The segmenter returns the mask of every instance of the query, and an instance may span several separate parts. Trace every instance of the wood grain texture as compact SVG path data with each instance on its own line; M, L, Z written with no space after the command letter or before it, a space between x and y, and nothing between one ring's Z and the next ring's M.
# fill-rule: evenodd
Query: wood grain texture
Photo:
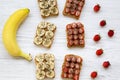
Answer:
M25 61L27 60L20 59L16 59L8 55L8 54L3 45L2 40L2 30L6 20L9 16L12 13L16 10L20 8L26 7L30 8L31 11L28 17L22 25L18 31L17 35L17 39L18 43L24 52L28 53L30 52L31 53L33 57L38 53L49 52L54 54L56 58L56 66L55 70L56 72L56 76L54 80L62 80L61 76L60 78L62 64L64 59L65 54L71 54L71 53L79 55L83 58L83 64L81 73L80 78L80 80L91 80L90 76L89 76L91 71L96 70L94 71L98 71L98 77L94 80L120 80L120 60L119 62L120 56L120 6L120 0L114 0L116 1L110 0L86 0L85 6L84 6L81 17L79 20L74 20L76 19L66 17L62 15L63 7L64 9L65 0L58 0L58 7L60 12L59 16L45 19L45 20L55 24L57 27L57 29L53 44L50 49L46 49L42 47L38 47L33 44L33 39L35 34L36 28L38 23L43 20L40 15L39 6L38 8L37 0L0 0L0 80L36 80L35 75L35 66L34 61L30 62ZM84 24L85 28L85 38L86 44L84 48L67 48L65 28L66 24L73 22L78 22L78 21L82 22ZM111 62L111 66L107 70L103 69L101 65L104 60L108 60ZM102 38L99 43L96 43L92 40L93 36L97 33L101 33L99 34L103 37ZM101 57L97 57L95 54L95 50L99 48L103 48L104 49L104 53ZM101 5L101 9L99 13L94 13L93 10L93 6L98 3ZM115 34L113 38L109 38L107 35L107 31L110 29L114 29L115 30ZM107 23L107 24L104 28L100 28L99 25L99 21L102 19L106 19Z

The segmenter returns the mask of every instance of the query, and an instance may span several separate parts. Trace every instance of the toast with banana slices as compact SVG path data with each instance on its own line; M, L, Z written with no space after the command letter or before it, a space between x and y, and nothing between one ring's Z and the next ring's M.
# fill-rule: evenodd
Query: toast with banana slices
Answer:
M40 9L41 16L44 18L51 16L56 16L60 13L59 12L57 5L57 0L38 0L38 4Z
M55 69L54 71L55 65L55 59L54 55L49 53L50 54L47 53L43 53L45 54L39 54L35 56L36 72L36 76L37 80L44 80L46 78L54 78L55 76Z
M54 24L47 22L43 21L39 23L37 27L36 34L33 42L34 42L35 45L40 46L42 45L43 46L47 48L50 48L53 42L54 37L55 33L56 27Z

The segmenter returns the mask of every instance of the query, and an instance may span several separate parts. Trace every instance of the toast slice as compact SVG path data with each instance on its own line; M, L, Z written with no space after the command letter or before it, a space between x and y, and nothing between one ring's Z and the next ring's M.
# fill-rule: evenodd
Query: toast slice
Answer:
M59 12L57 5L57 0L38 0L38 4L40 9L41 16L44 18L51 16L56 16L60 13Z
M43 46L47 48L50 48L53 42L56 29L56 26L54 24L47 22L43 21L39 23L37 27L36 34L33 42L34 42L35 45L39 46Z
M36 76L37 80L42 80L46 78L54 78L55 76L55 69L54 71L55 65L55 58L53 54L43 53L45 54L39 54L35 56L36 72Z
M81 23L79 22L75 23L76 22L66 25L66 29L67 39L67 45L70 49L70 47L76 47L74 46L79 47L84 47L85 45L85 41L84 37L85 39L85 34L84 25Z
M66 0L65 7L64 5L63 15L75 18L75 19L79 19L80 16L84 5L85 4L85 0Z
M62 70L61 77L65 79L79 80L79 77L82 65L82 61L83 61L81 57L77 55L69 54L65 56L64 61L62 66Z

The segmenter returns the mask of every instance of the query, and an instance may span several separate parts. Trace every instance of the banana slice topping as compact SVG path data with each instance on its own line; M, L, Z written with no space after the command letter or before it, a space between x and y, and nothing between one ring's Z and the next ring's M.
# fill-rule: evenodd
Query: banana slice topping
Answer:
M37 36L37 37L34 38L34 42L36 45L40 45L42 42L42 38L41 38Z
M50 47L50 46L52 43L53 42L49 39L44 39L44 41L42 43L43 46L46 47Z
M47 9L41 9L41 14L42 16L46 16L46 17L50 15L50 11Z
M45 30L43 29L37 29L36 34L37 32L37 35L41 37L42 36L45 34Z
M43 80L45 77L45 72L43 71L37 71L36 74L36 78L39 80Z
M55 0L49 0L48 3L50 6L55 6L57 4Z
M46 54L48 55L45 54L44 59L45 57L46 61L50 62L48 61L54 61L55 59L54 55L52 54Z
M57 27L53 24L49 24L49 26L47 26L47 29L51 31L54 31L56 28Z
M53 78L55 76L55 72L52 70L50 70L46 72L46 76L49 78Z
M39 3L40 8L44 8L42 9L48 8L48 2L47 1L43 1Z
M45 36L48 40L49 39L53 37L54 35L55 34L51 31L46 31Z
M46 62L46 64L45 68L49 70L52 69L54 69L55 65L54 62L50 61L48 62Z
M45 68L45 64L41 62L39 62L36 67L37 67L37 70L44 70Z
M41 62L45 59L44 55L39 54L39 56L38 54L35 58L36 61Z
M55 7L50 7L49 9L51 14L58 14L58 9Z

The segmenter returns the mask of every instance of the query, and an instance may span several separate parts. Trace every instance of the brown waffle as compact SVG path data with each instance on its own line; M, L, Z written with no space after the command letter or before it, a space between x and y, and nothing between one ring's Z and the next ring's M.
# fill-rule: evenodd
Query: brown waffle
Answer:
M85 3L85 0L66 0L65 6L63 11L63 15L76 18L76 19L80 19L79 18L81 14L81 12Z
M66 29L67 39L67 45L68 47L77 46L84 47L85 43L84 36L85 31L84 30L84 25L79 22L75 23L73 23L66 25Z
M76 80L79 80L80 71L82 66L82 58L79 56L71 54L69 54L65 56L63 65L62 66L62 72L61 77L64 78Z

